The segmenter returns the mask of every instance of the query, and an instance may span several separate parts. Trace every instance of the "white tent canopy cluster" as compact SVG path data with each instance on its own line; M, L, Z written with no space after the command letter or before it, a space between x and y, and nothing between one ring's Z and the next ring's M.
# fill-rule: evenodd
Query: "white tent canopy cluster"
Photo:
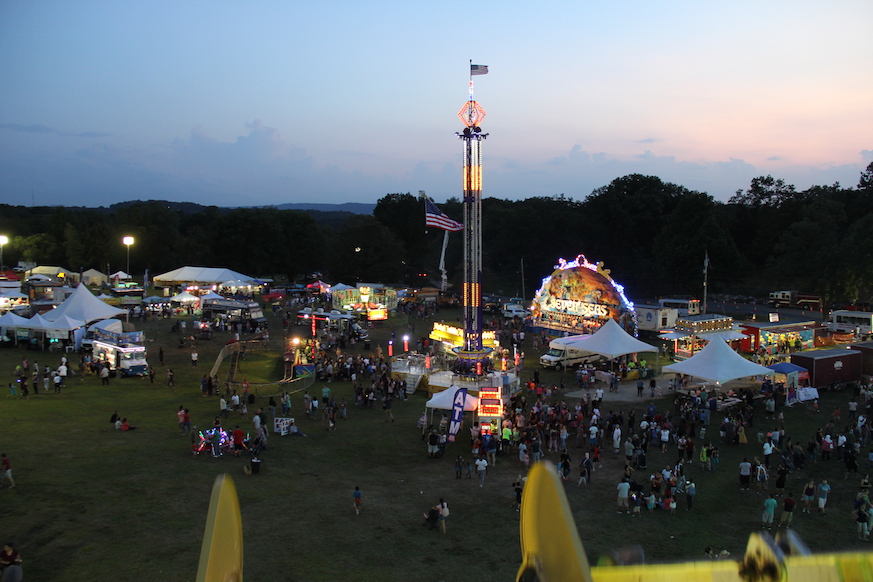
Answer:
M601 355L609 359L614 359L620 356L634 353L651 352L657 352L658 348L637 339L628 334L614 319L609 319L597 332L589 336L582 336L578 340L565 344L569 347L590 352Z
M713 339L700 351L687 360L663 367L663 371L687 375L704 379L719 384L741 378L763 375L774 375L775 371L750 361L735 352L723 339Z

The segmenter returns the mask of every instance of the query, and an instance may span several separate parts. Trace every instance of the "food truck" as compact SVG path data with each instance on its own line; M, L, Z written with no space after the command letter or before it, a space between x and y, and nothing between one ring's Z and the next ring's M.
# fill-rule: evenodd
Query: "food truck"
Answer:
M230 324L251 322L256 325L266 327L267 319L264 317L261 305L255 301L241 301L226 299L204 299L202 302L202 308L203 318L208 321L221 319Z
M145 375L148 371L146 348L142 345L127 343L116 343L105 340L94 340L92 346L94 361L103 362L109 366L110 376L130 376L134 375L141 376Z
M554 368L558 370L563 370L578 365L590 363L603 359L601 355L575 347L580 341L590 337L590 334L577 335L553 339L549 345L549 351L540 358L540 364L545 368Z

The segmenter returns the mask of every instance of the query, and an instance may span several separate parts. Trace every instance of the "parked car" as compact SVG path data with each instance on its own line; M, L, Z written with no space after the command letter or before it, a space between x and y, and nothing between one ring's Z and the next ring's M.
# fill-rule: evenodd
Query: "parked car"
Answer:
M518 317L522 319L529 317L531 314L530 312L520 305L512 304L507 304L502 310L502 315L507 318L511 318Z

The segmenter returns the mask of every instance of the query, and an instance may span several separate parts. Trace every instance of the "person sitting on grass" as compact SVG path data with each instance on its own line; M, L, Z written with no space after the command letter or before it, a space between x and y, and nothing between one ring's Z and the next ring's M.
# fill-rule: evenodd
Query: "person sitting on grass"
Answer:
M301 432L298 427L292 419L288 427L288 434L291 436L301 436L305 437L308 436Z
M131 426L128 421L127 418L123 418L121 422L122 422L121 431L127 431L134 430L138 427Z

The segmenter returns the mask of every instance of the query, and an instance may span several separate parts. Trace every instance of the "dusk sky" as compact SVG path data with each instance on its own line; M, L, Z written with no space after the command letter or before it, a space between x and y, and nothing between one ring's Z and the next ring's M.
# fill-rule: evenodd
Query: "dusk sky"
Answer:
M871 0L731 2L516 2L268 1L6 0L0 4L0 204L97 206L138 199L163 199L229 207L306 202L375 202L387 193L425 191L438 202L461 194L461 143L453 134L463 128L456 115L468 96L469 62L490 66L489 75L475 76L475 96L488 113L481 127L491 135L483 146L483 196L512 199L563 194L581 200L595 189L631 172L651 175L725 200L756 176L771 174L803 189L813 185L857 186L860 172L873 160L873 7Z

